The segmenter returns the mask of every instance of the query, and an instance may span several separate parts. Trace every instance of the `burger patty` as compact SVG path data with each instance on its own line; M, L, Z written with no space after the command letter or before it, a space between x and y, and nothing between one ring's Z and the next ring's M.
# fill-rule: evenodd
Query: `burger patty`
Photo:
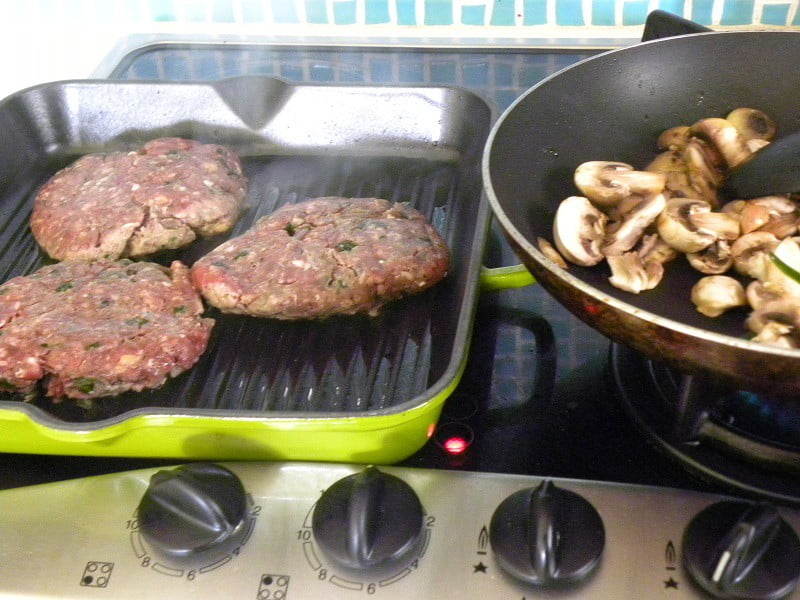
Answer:
M66 397L83 400L158 387L171 377L191 368L206 348L214 320L200 317L204 307L191 282L188 268L176 260L169 269L156 264L124 260L95 262L67 261L44 267L30 275L13 278L0 286L0 389L33 396L38 380L44 380L47 395L56 398Z
M238 157L226 147L177 138L161 138L150 141L136 151L86 155L58 172L42 186L36 197L30 224L35 239L50 256L59 260L86 260L144 256L165 249L180 248L192 242L198 235L208 237L229 231L237 220L246 191L246 182Z
M252 229L241 236L227 241L196 262L192 268L192 279L208 302L222 311L288 320L323 318L336 314L375 313L386 303L406 295L423 291L443 279L449 267L450 255L446 243L421 213L405 204L374 198L352 199L336 197L324 197L284 207L258 221Z

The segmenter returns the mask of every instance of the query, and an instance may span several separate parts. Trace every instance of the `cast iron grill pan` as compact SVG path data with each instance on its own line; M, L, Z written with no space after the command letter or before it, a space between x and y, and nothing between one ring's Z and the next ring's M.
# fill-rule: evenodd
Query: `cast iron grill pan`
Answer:
M364 88L293 86L268 78L242 78L209 84L73 82L50 84L14 95L0 104L0 124L15 144L3 144L0 210L0 281L31 272L53 261L39 248L27 227L36 190L57 170L88 151L126 148L153 137L176 135L232 146L240 155L250 185L245 210L231 234L197 242L186 249L162 253L149 259L166 265L176 258L189 265L225 240L249 229L257 219L281 206L319 196L378 197L409 203L428 217L447 242L452 252L452 267L445 280L431 290L387 305L377 317L347 316L318 321L289 322L223 314L210 307L205 313L217 320L208 348L194 368L155 390L128 393L99 400L86 409L69 400L54 402L42 394L31 403L58 421L89 423L154 408L175 410L180 414L200 413L317 416L378 414L404 410L428 399L442 379L456 372L464 353L476 297L476 279L488 218L481 198L478 162L491 117L484 103L465 91L442 88ZM364 119L364 102L372 103L386 118ZM0 394L2 407L20 406L20 395ZM320 113L303 112L306 95L314 100ZM403 95L404 113L392 113ZM249 100L238 99L243 90Z

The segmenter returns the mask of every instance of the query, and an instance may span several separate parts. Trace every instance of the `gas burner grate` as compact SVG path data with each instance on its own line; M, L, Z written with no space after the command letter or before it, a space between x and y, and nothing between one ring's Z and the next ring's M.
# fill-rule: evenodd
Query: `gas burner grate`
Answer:
M795 400L731 389L697 375L685 375L662 363L650 359L629 348L612 343L609 368L615 393L628 415L651 442L703 479L722 484L739 492L800 505L800 485L797 480L800 468L800 406Z

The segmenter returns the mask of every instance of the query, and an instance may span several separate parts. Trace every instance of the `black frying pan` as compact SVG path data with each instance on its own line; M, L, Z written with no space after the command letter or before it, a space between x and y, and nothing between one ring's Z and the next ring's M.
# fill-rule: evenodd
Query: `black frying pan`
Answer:
M553 240L551 229L556 208L563 198L577 193L571 177L578 164L590 160L619 160L642 168L656 155L655 140L660 132L675 125L689 125L701 118L724 115L739 106L759 108L778 121L778 138L800 130L800 74L800 33L784 31L710 32L651 41L598 55L560 71L527 91L499 119L489 137L483 159L484 183L495 215L513 247L539 283L574 314L609 337L657 359L665 360L685 372L709 374L744 388L794 394L800 393L800 350L788 350L747 341L744 308L714 319L699 314L690 300L690 289L699 276L683 259L668 263L665 278L656 289L635 295L615 289L607 282L610 272L605 264L590 268L571 266L566 272L544 257L535 244L538 236Z

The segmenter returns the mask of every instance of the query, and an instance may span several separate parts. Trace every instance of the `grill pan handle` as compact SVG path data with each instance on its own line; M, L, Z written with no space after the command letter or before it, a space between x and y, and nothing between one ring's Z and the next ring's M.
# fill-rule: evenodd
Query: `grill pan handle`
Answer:
M525 266L521 264L516 265L490 268L482 265L480 275L480 288L481 292L486 292L525 287L535 283L535 279Z

